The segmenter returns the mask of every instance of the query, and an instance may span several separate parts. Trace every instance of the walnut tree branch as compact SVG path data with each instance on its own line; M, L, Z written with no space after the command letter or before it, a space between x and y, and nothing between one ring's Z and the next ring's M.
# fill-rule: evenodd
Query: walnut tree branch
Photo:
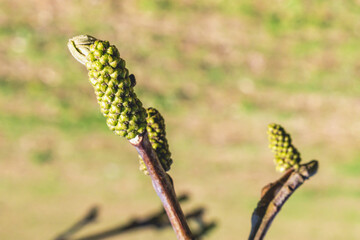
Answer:
M69 40L68 47L73 57L87 68L90 82L93 86L102 113L110 130L119 136L125 137L136 148L143 160L151 177L153 185L164 206L165 210L174 229L177 235L178 239L191 239L191 233L176 197L170 178L165 172L159 161L157 154L154 151L150 142L146 131L147 127L147 112L142 103L135 93L134 88L136 81L133 75L129 75L129 71L126 67L126 61L120 57L118 49L107 41L100 40L88 35L80 35Z
M166 174L161 165L156 154L153 149L149 140L146 132L143 134L139 135L135 138L128 141L136 148L136 149L143 160L146 166L152 181L153 186L162 203L167 214L170 222L176 234L178 239L185 240L193 239L192 234L186 220L176 196L170 177Z
M318 161L313 160L308 163L300 165L300 168L296 171L293 169L288 170L281 178L274 182L267 185L262 189L261 198L256 208L253 213L251 221L252 225L249 240L263 240L272 222L277 214L285 203L288 198L293 194L295 190L299 187L307 180L311 177L316 174L318 167Z

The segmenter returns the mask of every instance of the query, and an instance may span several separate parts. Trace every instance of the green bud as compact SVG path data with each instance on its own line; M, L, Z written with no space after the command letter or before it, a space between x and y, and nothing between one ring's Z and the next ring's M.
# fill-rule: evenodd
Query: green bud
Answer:
M152 147L155 151L162 166L165 171L171 170L169 169L173 161L171 158L171 154L169 150L169 145L166 138L165 123L164 119L158 111L154 108L148 108L146 112L147 112L147 124L146 128L148 133L150 143L151 143ZM146 127L140 125L141 129Z
M271 124L268 126L268 130L269 142L270 142L269 147L274 153L275 157L274 161L276 165L276 170L282 172L292 167L295 169L298 169L301 159L300 154L296 148L292 144L291 138L289 134L285 131L283 127L277 124Z
M88 62L87 58L90 52L90 49L92 45L94 49L93 43L97 40L93 37L88 35L80 35L69 40L68 45L69 50L76 60L83 64L87 63ZM89 59L94 59L94 57L92 53L89 57Z
M116 134L131 139L144 132L146 123L146 110L139 104L134 104L141 101L136 96L134 92L133 85L128 77L129 72L126 68L126 62L121 58L119 53L115 46L110 46L109 41L102 41L90 36L82 35L69 40L68 46L71 53L76 59L88 68L90 81L94 88L101 111L107 119L107 124L112 131Z
M127 137L130 139L135 138L137 134L134 132L128 132Z
M118 122L117 119L114 119L109 117L108 119L107 117L107 125L110 126L116 126Z

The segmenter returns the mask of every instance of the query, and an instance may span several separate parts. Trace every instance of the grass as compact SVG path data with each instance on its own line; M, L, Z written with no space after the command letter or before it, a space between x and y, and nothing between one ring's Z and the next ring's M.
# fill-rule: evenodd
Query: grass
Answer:
M290 132L305 161L315 158L320 161L320 172L293 196L280 213L269 232L269 239L346 239L360 239L358 225L360 213L356 208L359 197L359 154L360 134L358 98L360 91L358 86L360 46L359 42L360 26L356 21L360 8L356 1L279 1L259 4L253 1L172 1L168 0L148 1L75 1L62 4L48 1L26 2L5 0L0 3L0 186L1 202L0 239L50 239L77 220L94 204L101 206L101 217L99 221L85 229L79 235L103 230L125 222L134 216L141 217L158 209L160 203L148 179L138 171L137 154L125 140L117 137L109 131L100 113L84 68L73 59L66 48L67 39L75 35L87 33L110 41L118 47L130 70L137 78L136 92L145 105L157 107L166 119L169 141L174 160L171 172L178 192L189 192L192 201L184 205L186 212L197 206L206 207L206 219L218 221L218 226L206 239L245 239L249 233L251 212L255 207L262 187L279 176L274 170L271 153L267 147L266 125L272 122L281 123ZM163 231L145 230L114 237L113 239L174 239L171 228Z

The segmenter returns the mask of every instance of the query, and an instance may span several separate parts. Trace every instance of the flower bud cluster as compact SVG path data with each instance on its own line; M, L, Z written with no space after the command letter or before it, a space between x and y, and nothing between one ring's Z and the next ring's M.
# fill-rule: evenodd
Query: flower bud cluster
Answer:
M274 152L275 156L274 162L275 162L277 171L282 172L292 167L295 169L299 169L299 164L301 160L300 154L296 148L292 144L291 136L285 131L283 127L277 124L268 124L268 130L269 148Z
M93 85L102 114L107 118L107 126L116 134L131 139L145 131L146 127L146 111L143 107L141 101L139 100L134 92L133 88L136 82L134 76L129 74L125 61L121 57L116 47L112 45L107 41L96 40L89 48L89 52L86 57L86 65L91 84Z
M146 117L147 125L146 129L147 129L149 140L164 170L166 171L170 170L170 167L173 162L171 158L171 154L169 150L169 146L168 142L166 138L165 123L164 119L158 110L154 108L148 108L147 111L147 119ZM139 161L140 163L140 170L147 174L146 167L141 157Z

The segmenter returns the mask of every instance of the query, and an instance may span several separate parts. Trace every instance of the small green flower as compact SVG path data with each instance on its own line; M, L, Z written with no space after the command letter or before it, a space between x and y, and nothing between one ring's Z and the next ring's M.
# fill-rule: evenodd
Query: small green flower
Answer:
M173 162L171 158L171 154L169 150L169 145L166 138L165 123L164 119L157 109L153 108L148 108L147 111L147 119L146 117L147 125L146 129L148 133L150 143L151 143L152 147L155 151L162 166L165 171L170 170L170 167ZM144 163L140 157L140 170L144 172L146 175L148 174Z
M295 169L299 169L299 164L301 160L300 154L296 148L292 145L292 141L290 135L285 131L283 127L277 124L269 124L268 127L269 148L274 152L275 156L274 161L276 165L276 171L282 172L292 167Z
M91 85L93 85L102 114L108 119L106 120L108 127L116 134L131 139L142 133L146 130L146 111L143 107L141 101L137 98L133 88L136 82L134 76L129 74L129 70L125 67L126 63L120 56L119 52L114 45L110 45L108 41L103 41L87 35L82 35L70 39L68 45L70 51L77 60L86 66Z

